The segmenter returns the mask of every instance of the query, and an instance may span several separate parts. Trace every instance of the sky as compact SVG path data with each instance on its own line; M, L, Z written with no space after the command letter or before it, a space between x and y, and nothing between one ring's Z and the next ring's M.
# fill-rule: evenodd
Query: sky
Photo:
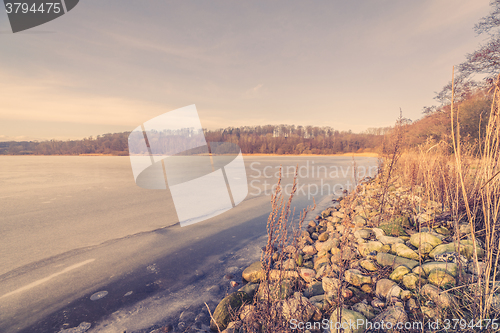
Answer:
M0 10L0 141L16 140L75 139L107 133L130 131L155 116L195 103L203 127L211 129L272 124L328 126L338 130L364 131L368 128L393 125L401 108L405 117L414 120L421 118L423 107L438 104L433 98L451 78L452 66L460 63L485 40L485 36L477 36L473 29L475 23L490 12L488 0L431 0L409 1L396 0L263 1L164 1L82 0L75 8L58 19L13 35L5 11Z

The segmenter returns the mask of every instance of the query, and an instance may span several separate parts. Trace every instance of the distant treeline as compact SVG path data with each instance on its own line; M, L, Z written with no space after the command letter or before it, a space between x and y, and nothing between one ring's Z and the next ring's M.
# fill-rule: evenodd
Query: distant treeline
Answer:
M384 135L390 128L369 129L363 133L353 133L349 131L340 131L327 127L276 125L263 126L228 128L216 130L205 130L205 137L208 142L229 142L237 144L241 147L243 153L250 154L260 153L265 154L331 154L357 152L376 152L382 144ZM0 142L0 154L15 155L69 155L92 154L107 154L124 156L128 155L128 136L130 132L122 132L76 140L59 141L59 140L20 142Z
M249 126L211 130L204 130L205 137L208 142L229 142L237 144L245 154L330 154L372 152L383 152L386 135L392 132L393 127L373 128L361 133L353 133L349 131L339 131L329 127L300 126L286 125L267 125L263 126ZM20 142L0 142L0 155L60 155L105 154L124 156L128 155L128 136L131 132L104 134L104 135L77 140L58 141L60 140ZM425 109L423 118L413 122L408 119L404 119L405 137L404 146L409 147L418 145L425 142L451 141L450 104ZM484 133L491 107L491 94L488 88L477 88L456 103L460 125L460 132L463 139L474 145Z

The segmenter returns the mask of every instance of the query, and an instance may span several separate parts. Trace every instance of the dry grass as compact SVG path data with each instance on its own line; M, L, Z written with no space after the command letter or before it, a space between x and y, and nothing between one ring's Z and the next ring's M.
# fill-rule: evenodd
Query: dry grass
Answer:
M392 168L392 173L416 195L424 200L414 203L414 209L417 214L422 203L433 201L439 202L441 214L431 222L430 227L440 224L452 229L456 242L467 238L463 231L467 224L470 229L469 237L472 242L475 250L479 244L485 249L485 257L481 260L474 251L473 263L477 271L483 269L483 273L478 275L459 274L459 286L450 292L458 296L461 303L460 309L451 315L470 320L492 319L499 316L500 304L495 304L495 293L499 292L498 273L499 250L500 198L500 118L499 114L500 104L500 75L493 91L493 101L489 120L486 131L477 145L465 144L460 135L459 108L455 109L452 100L451 111L451 137L438 142L429 141L416 149L406 150L398 161Z
M281 169L279 179L271 200L272 211L268 217L267 226L267 232L268 238L266 246L260 257L264 272L264 277L260 284L254 300L251 320L243 320L243 326L247 332L291 332L290 323L285 319L284 300L289 295L288 291L302 291L304 286L299 278L298 265L290 269L284 269L285 265L291 261L295 262L299 261L299 240L307 213L315 209L315 205L304 209L299 215L298 219L294 219L295 211L292 207L292 201L297 189L297 172L295 175L291 192L286 200L281 183ZM292 315L293 318L300 318L306 310L304 304L299 301L297 307Z

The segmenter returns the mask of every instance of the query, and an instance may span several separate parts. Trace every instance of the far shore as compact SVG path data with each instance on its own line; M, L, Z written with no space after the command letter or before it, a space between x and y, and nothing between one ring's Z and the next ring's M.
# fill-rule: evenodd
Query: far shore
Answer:
M381 156L377 153L371 152L365 152L361 153L353 153L331 154L263 154L259 153L255 154L243 154L243 156L288 156L292 157L311 156L319 156L317 157L326 156L347 156L368 157L377 157Z
M278 156L287 157L307 157L312 156L316 157L327 156L335 156L340 157L338 156L350 157L348 156L357 157L377 157L381 156L377 153L371 152L365 152L361 153L353 153L331 154L264 154L260 153L254 154L243 154L243 156L261 156L280 157ZM129 156L127 155L110 154L98 153L94 153L90 154L80 154L76 155L70 154L54 154L50 155L34 154L24 154L14 155L10 154L0 155L1 156ZM204 155L203 153L199 155Z

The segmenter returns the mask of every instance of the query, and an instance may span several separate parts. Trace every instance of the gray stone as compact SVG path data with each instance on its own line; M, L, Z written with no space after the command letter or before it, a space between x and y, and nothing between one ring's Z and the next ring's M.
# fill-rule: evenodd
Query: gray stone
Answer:
M385 230L383 230L379 228L372 228L372 232L374 233L376 238L379 239L381 237L386 235L384 231Z
M455 278L446 272L446 271L436 269L431 271L428 277L428 281L438 287L443 287L447 288L455 286L456 282Z
M421 282L420 284L423 285L425 284L425 280L420 280L419 276L417 274L413 273L409 273L409 274L404 275L402 279L402 282L405 287L411 290L414 290L418 288L419 287L419 281Z
M264 301L270 300L271 301L282 300L287 298L293 294L293 290L292 285L289 280L283 280L281 281L277 281L273 283L269 284L265 281L261 283L259 288L257 292L257 296L259 300Z
M401 282L404 276L410 272L411 270L407 267L403 265L399 265L401 266L396 267L389 277L390 279L397 282Z
M318 241L324 242L328 240L329 236L330 235L326 232L321 233L318 237Z
M447 244L442 244L435 247L429 254L430 258L434 258L439 255L448 252L457 252L460 248L460 254L464 255L469 260L474 257L474 244L470 241L464 240L458 244L455 242ZM485 252L478 244L476 247L476 251L478 258L482 258Z
M389 266L396 267L402 265L406 266L411 269L412 269L419 264L418 262L413 260L393 255L386 253L378 253L377 256L377 261L379 265L384 266Z
M387 298L395 297L399 298L401 294L402 290L394 281L387 279L382 279L376 282L376 295L384 299L389 299Z
M330 240L325 241L322 245L320 250L323 251L327 252L331 251L331 249L338 246L339 245L335 246L335 244L333 240L329 239Z
M358 246L358 250L361 255L364 256L368 255L370 253L375 252L379 252L383 245L381 242L377 241L369 241L365 243L360 243Z
M213 317L210 324L210 328L216 332L218 326L222 330L226 329L228 324L231 320L231 311L237 311L241 306L245 302L251 301L251 298L244 292L234 292L223 299L218 305L213 313Z
M304 296L307 297L312 297L317 295L321 295L325 292L322 286L322 282L313 282L309 287L304 290Z
M258 261L253 263L243 271L242 276L243 279L249 282L256 283L260 281L264 276L264 272L260 261Z
M455 263L439 262L429 262L422 265L422 269L427 276L430 272L437 269L438 270L446 271L446 272L454 277L456 277L458 273L458 267Z
M299 271L300 276L304 279L304 281L308 282L308 283L315 279L316 275L316 271L312 269L304 268L300 268Z
M340 280L335 278L326 278L326 277L322 279L322 286L324 291L330 293L334 293L338 292L339 287L340 289L341 284Z
M344 277L347 282L355 286L360 286L364 284L371 284L372 280L370 276L367 276L363 275L361 271L354 269L350 269L346 271L345 272Z
M290 298L283 301L282 306L282 313L286 320L289 321L292 319L297 319L298 321L307 322L312 317L316 310L316 308L308 299L304 297L299 295L294 295L296 296Z
M310 245L306 245L308 246L304 246L302 250L304 254L309 255L313 255L317 253L317 252L316 248Z
M293 270L297 267L296 263L294 259L289 259L283 262L283 269L288 270Z
M327 255L326 257L318 258L314 263L314 269L317 271L321 266L328 265L330 261L330 259Z
M369 229L361 229L354 232L354 236L357 238L365 239L369 239L373 234L371 230Z
M248 295L253 298L253 297L259 286L259 284L252 283L248 283L240 288L238 291L240 291L244 292Z
M345 328L343 332L346 333L360 333L364 332L367 320L365 316L358 312L343 308L340 310L335 309L332 313L330 319L330 323L334 323L330 327L329 332L336 332L335 326L338 322L340 326ZM337 312L340 312L340 319L339 317ZM357 325L358 322L361 325Z
M402 243L396 243L392 245L392 250L396 255L409 259L418 261L420 258L418 254L410 248L404 244Z
M354 217L353 222L356 226L364 226L366 225L366 221L365 218L362 217L358 215Z
M478 262L477 264L473 261L472 261L468 263L467 268L467 272L474 275L483 275L486 269L487 264L483 262ZM479 266L479 271L478 268L478 264Z
M382 236L377 239L385 245L391 245L397 243L404 243L404 242L401 238L397 237L386 236Z
M83 333L87 331L91 326L91 323L85 322L83 322L79 324L79 326L67 329L63 329L58 332L59 333Z
M410 238L410 243L414 246L418 248L421 253L426 254L431 252L434 248L442 243L442 242L439 238L432 234L427 232L421 232L419 233L413 234Z
M362 259L364 260L360 260L359 263L360 266L368 271L372 272L378 270L378 268L373 262L373 261L366 259Z
M404 327L404 324L408 322L408 317L403 307L401 306L394 306L388 308L373 319L373 323L384 323L386 329L385 332L400 332L397 328L398 323L402 323L402 327ZM392 325L388 324L391 323ZM391 329L388 328L391 327Z
M362 314L363 315L368 319L370 320L375 317L374 308L371 306L367 304L363 303L357 303L352 306L352 310Z
M425 306L421 306L420 310L424 316L425 319L437 319L438 317L438 315L436 309Z
M430 284L425 284L421 289L421 294L434 302L438 307L443 308L449 308L454 306L457 302L455 297L446 292L441 291L438 287Z

